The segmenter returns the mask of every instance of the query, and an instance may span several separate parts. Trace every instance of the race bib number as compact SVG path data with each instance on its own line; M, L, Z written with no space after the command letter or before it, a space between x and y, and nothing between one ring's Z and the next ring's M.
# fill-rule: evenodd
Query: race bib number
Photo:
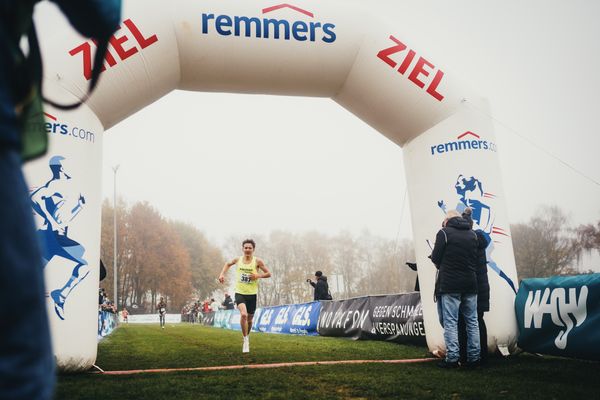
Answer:
M250 274L242 273L240 278L240 282L243 283L251 283L251 278L250 280L251 275Z
M166 309L165 311L165 308L160 308L160 313L165 313Z

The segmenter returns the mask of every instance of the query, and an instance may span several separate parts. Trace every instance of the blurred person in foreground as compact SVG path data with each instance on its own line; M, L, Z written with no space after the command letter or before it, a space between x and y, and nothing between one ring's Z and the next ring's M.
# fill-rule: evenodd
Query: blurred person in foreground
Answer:
M459 364L458 321L460 312L465 320L467 335L467 361L464 367L476 367L480 360L480 348L479 331L477 319L477 288L476 271L478 248L478 239L469 222L455 210L451 210L447 213L442 229L438 231L431 256L431 260L439 271L435 287L435 294L438 305L438 312L441 324L444 330L444 338L446 346L446 358L437 365L442 368L457 368Z
M235 258L225 264L220 274L218 279L220 283L224 283L226 273L232 266L236 266L235 302L240 312L240 323L243 336L243 340L242 353L249 353L249 334L252 328L252 323L257 304L257 296L259 284L258 280L271 277L271 273L264 263L263 260L254 256L255 246L255 242L251 239L247 239L242 242L243 256Z
M42 253L36 238L27 187L21 169L22 161L44 155L47 147L47 138L44 127L41 94L41 60L32 15L36 0L0 0L0 197L4 201L0 211L0 302L4 304L19 304L19 307L0 307L0 316L0 399L21 400L51 399L55 380L54 367L44 293ZM94 38L100 43L107 43L112 34L119 27L121 4L120 0L54 0L76 30L84 36ZM20 46L21 40L25 35L29 38L28 53L24 54ZM35 146L29 147L31 137L35 137Z

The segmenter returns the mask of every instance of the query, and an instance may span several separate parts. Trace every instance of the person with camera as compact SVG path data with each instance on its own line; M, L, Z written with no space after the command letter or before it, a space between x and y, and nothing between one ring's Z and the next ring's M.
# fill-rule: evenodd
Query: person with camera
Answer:
M315 276L316 282L313 282L310 278L306 280L314 289L314 301L325 300L332 300L332 297L330 293L327 281L327 277L323 275L322 271L316 271Z

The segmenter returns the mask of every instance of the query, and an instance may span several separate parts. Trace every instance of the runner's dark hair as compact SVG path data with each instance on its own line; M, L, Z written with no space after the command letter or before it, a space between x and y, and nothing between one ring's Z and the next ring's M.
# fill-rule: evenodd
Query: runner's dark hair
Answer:
M248 244L246 243L252 244L254 250L256 248L256 244L255 244L254 240L250 239L247 239L242 242L242 247L246 244Z

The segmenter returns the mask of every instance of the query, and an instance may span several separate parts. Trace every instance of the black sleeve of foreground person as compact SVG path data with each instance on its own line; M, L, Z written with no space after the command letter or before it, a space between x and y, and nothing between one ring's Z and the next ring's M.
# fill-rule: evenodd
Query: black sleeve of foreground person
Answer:
M118 29L121 17L121 0L53 0L59 7L66 16L71 24L78 32L87 37L91 37L99 39L107 38Z
M434 248L432 249L431 259L437 269L441 265L446 245L446 235L443 229L442 229L437 232Z

